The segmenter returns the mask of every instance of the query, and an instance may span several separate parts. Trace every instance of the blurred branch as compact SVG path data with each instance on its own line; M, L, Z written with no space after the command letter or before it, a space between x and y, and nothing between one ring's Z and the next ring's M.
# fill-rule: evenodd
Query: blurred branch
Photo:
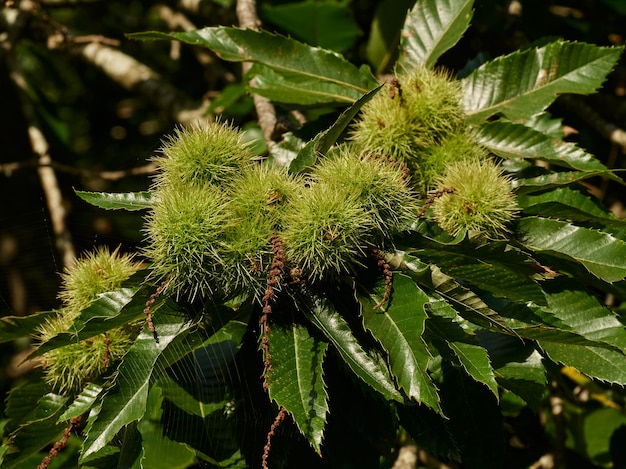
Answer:
M51 7L62 7L75 6L83 4L96 3L103 1L101 0L39 0L40 4Z
M5 176L9 177L16 171L27 168L32 168L49 167L59 172L73 175L85 178L97 178L103 180L114 181L129 177L154 174L157 169L157 165L153 163L125 170L108 171L104 171L76 168L72 166L52 161L45 165L40 162L38 158L23 161L0 164L0 173L4 173Z
M268 150L273 145L274 135L277 122L275 108L268 99L253 93L253 99L258 118L258 122L263 134ZM238 0L236 8L237 15L240 27L258 30L260 23L256 11L256 0ZM246 62L242 64L242 74L245 76L253 64ZM255 83L253 78L251 84Z
M186 31L190 31L198 29L183 13L174 11L166 5L159 5L157 9L161 17L172 31L180 29ZM193 48L195 56L200 64L206 67L206 66L211 65L212 67L221 66L220 62L214 58L211 54L207 53L205 49L197 48Z
M36 11L37 4L28 0L23 0L20 4L17 14L5 17L9 23L9 33L1 48L6 52L6 61L11 80L17 89L23 115L28 124L27 132L32 150L37 159L39 180L45 195L48 210L51 218L56 247L61 254L63 265L68 268L75 262L75 251L70 233L66 224L67 213L63 203L63 198L55 172L51 165L52 160L49 151L49 144L42 131L37 112L29 96L29 87L16 59L14 45L32 12Z
M97 43L93 42L77 48L82 57L101 70L114 81L127 90L137 92L145 96L158 107L166 111L173 120L183 123L187 123L204 117L209 104L207 99L199 105L194 104L189 98L169 83L161 78L159 74L134 58L116 49Z
M623 152L626 152L626 131L605 119L590 106L581 99L570 95L564 95L559 98L558 102L589 124L605 138L615 144L621 146Z

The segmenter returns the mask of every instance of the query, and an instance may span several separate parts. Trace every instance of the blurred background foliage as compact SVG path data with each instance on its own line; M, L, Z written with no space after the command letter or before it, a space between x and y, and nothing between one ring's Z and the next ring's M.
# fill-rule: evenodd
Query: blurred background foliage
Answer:
M173 42L131 41L125 34L148 30L173 31L217 25L238 25L235 0L124 1L74 0L6 0L0 14L0 144L0 308L3 315L24 315L58 306L59 273L64 268L63 245L78 254L103 243L133 253L142 239L142 217L125 211L105 212L78 199L72 190L119 192L145 190L151 185L152 157L157 153L162 138L187 119L201 115L228 120L248 130L249 138L262 147L265 143L257 123L252 99L246 92L240 64L223 62L209 51ZM604 45L622 45L626 36L626 2L619 0L476 0L472 25L460 43L439 61L459 75L469 63L479 63L500 55L560 38ZM379 77L391 71L405 13L414 0L258 0L257 8L262 27L345 55L353 64L370 66ZM598 95L557 100L549 112L565 121L569 140L575 141L611 168L624 169L624 145L620 132L626 125L626 69L622 60ZM17 366L28 343L2 345L1 358L0 393L6 393L25 372ZM591 188L618 216L623 216L624 187L605 180L595 180ZM536 418L526 419L512 403L514 434L543 439L542 433L535 432ZM53 170L62 199L51 207L42 182L41 163ZM336 108L310 108L299 118L309 120L338 112ZM45 162L33 148L43 141L49 148L50 162ZM66 211L62 227L55 226L55 210ZM278 107L279 122L292 111L287 107ZM593 418L602 421L602 409L594 408L589 411ZM586 388L572 379L569 387L573 390ZM32 127L41 129L40 139L33 138ZM102 50L112 53L105 61Z

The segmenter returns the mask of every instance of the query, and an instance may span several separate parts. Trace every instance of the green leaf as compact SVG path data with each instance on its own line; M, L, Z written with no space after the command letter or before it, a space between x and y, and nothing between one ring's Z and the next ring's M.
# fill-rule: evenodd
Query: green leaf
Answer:
M333 0L325 1L289 3L280 5L263 5L262 11L266 19L278 26L284 31L309 44L332 50L342 51L350 47L354 44L361 32L353 17L350 9L346 3L340 4Z
M264 68L258 69L258 80L264 84L254 91L265 96L273 95L281 102L295 102L305 104L342 102L350 105L378 84L374 77L363 69L359 69L335 53L303 44L295 40L266 32L225 27L210 27L193 31L167 34L159 32L134 33L128 36L134 39L172 39L209 48L224 60L238 62L251 62L261 64ZM278 95L286 84L292 87L299 87L298 100L294 101L295 95L289 95L288 101L282 101ZM268 68L273 71L271 76L267 72Z
M626 351L626 330L615 314L607 308L588 292L581 289L577 283L565 278L559 278L550 282L547 291L548 304L550 312L562 322L581 335L590 340L601 342L615 346L616 351Z
M568 186L580 181L594 177L605 177L616 180L616 176L610 171L574 171L572 172L555 172L531 178L526 178L514 179L512 184L518 194L522 194L546 190L561 186Z
M516 335L514 331L506 325L504 320L497 313L487 306L481 298L473 292L442 272L436 265L428 265L411 255L398 250L395 254L388 254L384 257L393 270L398 270L406 274L419 284L435 292L435 297L441 297L457 311L464 318L476 324L486 328L493 328L507 334Z
M594 275L603 280L610 283L622 280L626 277L626 243L606 233L576 226L566 222L536 217L529 217L519 220L517 228L521 242L529 249L579 262Z
M172 340L191 326L180 317L171 315L157 315L153 318L158 335L158 343L149 331L142 332L124 357L123 361L119 367L115 388L104 397L101 409L96 418L92 423L84 443L82 458L85 458L105 447L123 427L142 418L145 412L150 380L155 362L163 351Z
M164 435L164 426L161 420L163 397L160 387L155 386L151 389L147 402L146 413L143 419L138 423L137 428L141 434L143 454L141 460L142 467L153 469L185 469L193 465L197 461L194 452L185 444L172 440Z
M400 38L400 34L408 9L414 5L415 0L382 0L377 6L373 17L366 47L366 53L368 61L374 68L377 76L382 74L390 69L390 67L397 58L398 54L398 45Z
M447 246L437 249L419 249L414 252L420 259L436 265L445 273L458 280L468 283L491 293L497 297L523 302L532 301L538 304L545 304L545 300L542 290L532 277L536 272L529 265L530 259L518 252L510 250L505 246L499 246L493 242L485 246L478 247L465 243L455 246Z
M499 113L514 121L527 119L544 110L561 93L589 94L595 92L601 85L618 60L623 49L615 47L600 47L588 44L558 41L540 48L518 51L485 64L462 80L463 90L463 104L470 122L480 122L495 114Z
M312 166L316 163L319 156L325 154L338 139L351 122L363 105L372 99L372 97L385 85L381 84L361 97L351 106L342 113L331 127L322 132L318 133L316 137L307 143L298 153L297 157L290 162L290 173L295 173L303 171Z
M36 402L35 408L31 411L25 424L21 425L19 429L11 435L11 445L14 452L7 454L2 465L3 469L21 468L23 462L53 441L60 439L62 430L68 425L64 422L59 423L59 417L68 398L66 397L50 393L41 397L36 401L30 401L30 409L34 408L32 403Z
M626 221L618 219L610 212L596 201L578 191L565 187L535 195L522 195L518 196L518 204L523 209L525 214L534 215L578 222L589 222L598 225L624 225Z
M604 348L548 342L540 340L538 342L542 348L553 361L559 363L575 368L582 373L592 378L622 385L626 385L626 356L622 353L617 351Z
M413 8L408 14L401 34L400 55L397 65L409 73L414 68L424 67L429 69L433 68L439 57L458 42L468 27L472 16L473 0L418 0Z
M393 278L393 292L390 302L379 310L373 310L383 297L385 286L380 284L373 292L359 292L358 298L362 306L362 314L365 327L388 353L391 370L400 386L409 398L426 405L437 412L442 413L436 388L427 372L428 364L432 357L422 337L427 316L424 306L430 299L407 275L395 274Z
M536 349L534 342L528 341L524 342L512 337L480 330L478 334L480 342L487 350L495 371L496 379L499 385L519 396L532 408L538 410L546 389L547 379L542 357Z
M13 428L33 420L37 420L41 417L35 414L35 409L32 404L41 400L46 395L50 393L51 387L45 383L37 380L36 382L28 383L12 388L6 400L5 415L11 419L10 427Z
M487 352L482 346L459 342L450 342L449 345L453 352L458 357L463 368L467 373L471 377L476 381L486 385L498 400L498 394L497 385L493 369L491 365Z
M68 408L63 413L58 420L65 421L83 414L89 411L93 407L103 390L103 388L94 383L88 383Z
M62 333L41 344L30 356L38 356L50 350L75 343L79 340L85 340L105 332L120 325L128 323L141 317L145 306L145 298L135 298L138 288L122 288L116 291L104 293L89 306L81 312L67 332ZM156 305L153 310L157 309Z
M495 379L494 372L486 349L480 345L474 335L470 334L471 326L463 319L444 300L431 298L427 308L431 315L427 323L430 339L438 349L443 359L458 363L472 379L483 384L493 392L494 396L498 399L497 385Z
M524 125L505 121L497 121L484 124L477 128L477 135L479 143L500 157L516 159L524 158L533 159L540 159L562 167L583 171L604 171L609 173L609 169L592 155L571 143L556 139Z
M289 327L272 326L270 336L270 345L272 357L272 368L268 378L268 387L270 398L276 402L278 406L284 407L291 416L302 434L317 453L321 455L321 447L328 414L328 396L326 392L322 366L326 350L327 344L309 335L308 331L304 328L292 323Z
M150 191L118 193L90 192L74 190L80 198L93 205L108 210L113 210L122 209L132 211L147 209L152 207L153 203L152 197L154 192Z
M437 266L431 266L431 274L432 288L452 306L465 319L488 329L494 329L509 334L515 335L514 331L508 327L499 314L494 311L485 304L484 301L473 292L442 272Z
M386 399L404 402L403 397L397 389L387 369L378 359L373 356L374 351L366 350L356 339L347 323L328 301L317 297L313 303L300 303L301 310L306 316L329 340L351 370L365 383L369 385Z
M11 341L19 338L31 336L38 327L47 320L56 316L58 312L52 311L48 311L26 316L5 316L0 318L0 343Z

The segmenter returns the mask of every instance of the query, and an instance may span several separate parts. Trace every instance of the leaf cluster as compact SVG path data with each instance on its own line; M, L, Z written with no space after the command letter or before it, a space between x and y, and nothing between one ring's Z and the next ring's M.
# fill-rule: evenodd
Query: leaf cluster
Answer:
M601 162L578 146L558 140L545 124L547 108L559 93L593 93L613 68L622 50L560 40L485 62L460 80L446 75L457 101L448 127L411 129L401 118L390 142L405 138L431 153L433 142L477 153L472 158L441 159L439 198L422 191L420 202L402 177L402 166L387 163L400 153L352 152L339 142L348 125L354 134L368 127L355 115L382 100L398 102L369 73L331 52L266 32L219 27L181 33L141 33L137 39L173 39L209 48L226 61L253 61L254 91L277 102L302 106L322 103L347 107L337 120L306 141L290 133L272 149L267 161L213 177L214 169L200 161L190 179L162 177L151 192L121 195L78 193L103 208L151 209L147 222L148 256L157 275L138 275L96 298L73 319L70 330L39 346L38 355L67 346L144 317L146 301L150 302L157 341L146 324L120 362L115 375L89 384L78 393L58 393L39 380L14 389L7 402L10 438L2 456L5 467L16 467L55 438L66 421L78 415L89 415L80 456L83 467L133 466L160 467L159 456L169 454L183 468L200 462L215 467L258 467L264 443L278 409L289 414L284 424L298 431L273 432L268 451L272 467L291 467L294 463L327 461L375 466L393 460L393 445L408 438L438 457L472 467L497 468L505 465L507 427L504 423L513 408L539 412L555 382L565 390L572 380L604 397L612 432L624 421L619 409L626 380L626 342L621 303L626 293L626 226L588 193L581 181L599 176L622 181ZM401 31L397 76L438 76L432 70L440 56L460 39L471 20L471 0L423 0L410 10ZM273 255L268 239L280 231L287 260L267 316L248 282L263 293ZM43 313L34 318L5 318L0 324L0 339L8 342L51 316ZM442 188L461 190L475 179L473 199L451 209ZM485 217L493 228L478 236L473 227L476 212ZM424 97L422 84L403 94L408 105ZM167 423L182 420L196 424L183 432L173 432ZM154 292L162 279L173 283L158 300ZM216 448L206 437L206 428L222 439ZM461 230L445 217L468 217ZM497 200L497 211L478 208L491 198ZM184 131L164 145L170 155ZM244 296L220 294L225 283ZM187 312L195 308L202 318L190 322ZM251 267L259 258L261 267L251 280ZM249 428L250 411L262 425ZM224 165L231 166L233 152L225 151ZM421 153L410 169L420 171ZM468 175L466 163L480 166ZM258 326L263 313L270 327ZM25 401L38 403L24 413ZM207 169L209 181L196 178Z

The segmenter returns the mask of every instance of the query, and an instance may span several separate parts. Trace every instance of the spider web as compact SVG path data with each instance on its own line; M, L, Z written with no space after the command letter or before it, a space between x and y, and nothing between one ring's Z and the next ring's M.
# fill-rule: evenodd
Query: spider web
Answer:
M257 346L258 330L242 322L223 329L207 320L208 325L193 325L185 337L168 345L170 355L183 358L172 364L157 360L150 379L151 387L146 416L136 424L128 426L117 434L109 445L119 448L121 454L129 441L129 427L135 434L130 436L144 440L143 453L136 455L146 468L175 467L258 467L268 431L277 411L262 388L262 356ZM43 196L32 200L30 210L3 208L1 218L1 264L0 307L3 315L22 316L59 307L60 273L63 269ZM68 226L79 256L101 245L108 245L112 250L120 246L124 252L138 251L140 232L135 225L126 226L126 232L136 230L139 235L133 240L118 234L104 236L93 227L102 215L100 209L89 209L92 215L68 218ZM33 345L32 339L3 345L3 368L11 367L11 358ZM197 313L167 310L164 315L177 315L181 323ZM75 451L74 463L60 457L58 463L76 465L78 446L75 441L66 451ZM294 425L285 425L284 433L297 437L298 432ZM5 398L15 381L6 380L2 390ZM48 448L27 462L25 468L44 455ZM186 448L195 448L201 457L196 457ZM133 212L134 217L141 223L141 215ZM256 363L242 362L244 356L249 362L251 356ZM242 347L241 342L244 335L248 338Z

